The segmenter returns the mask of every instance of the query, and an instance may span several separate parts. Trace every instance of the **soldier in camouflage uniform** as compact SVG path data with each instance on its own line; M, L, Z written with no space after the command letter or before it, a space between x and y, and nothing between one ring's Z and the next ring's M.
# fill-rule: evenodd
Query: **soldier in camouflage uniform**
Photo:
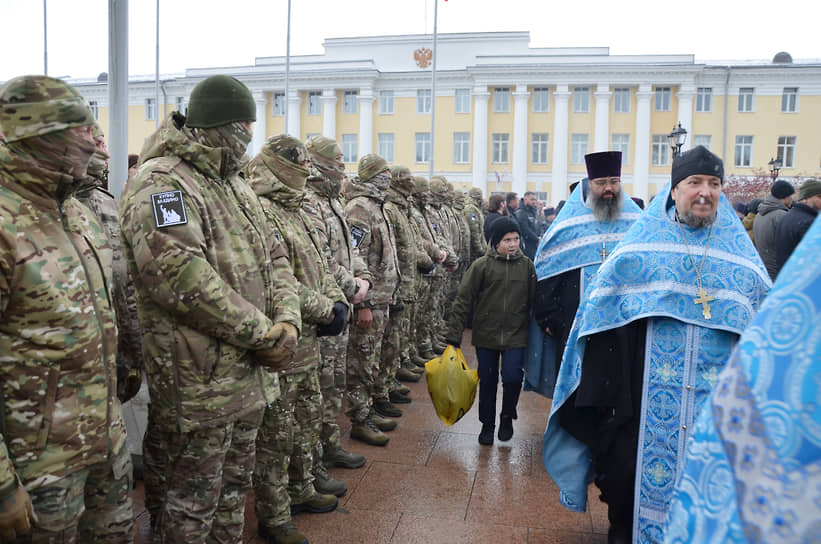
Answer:
M468 223L470 234L470 256L467 267L480 257L484 255L486 248L486 242L484 236L484 215L482 211L482 193L481 189L474 187L469 190L462 213Z
M84 542L127 543L132 541L131 470L120 405L116 392L116 319L110 293L112 252L102 226L88 208L69 195L84 176L95 148L91 133L93 114L81 95L66 83L43 75L13 78L0 89L0 129L7 141L0 148L0 541L12 542L28 532L27 542Z
M317 335L332 336L341 333L347 320L348 308L343 294L329 270L311 220L302 209L306 179L309 173L307 151L300 140L287 135L279 135L269 139L245 170L248 182L259 198L270 228L286 250L297 283L302 321L302 328L295 356L288 366L279 369L280 399L266 410L257 440L257 461L254 473L255 507L261 535L272 536L275 542L302 542L300 536L291 523L291 512L329 512L337 507L336 495L341 496L348 490L344 483L333 479L322 471L314 489L313 452L319 441L322 412L322 401L317 370L320 356Z
M344 178L344 166L342 150L335 140L321 136L315 136L308 140L306 145L313 168L306 185L307 189L302 208L313 221L313 226L326 258L329 269L337 284L351 304L362 302L370 287L370 280L361 258L354 258L349 229L343 208L338 199L341 183ZM346 468L358 468L364 465L366 460L364 455L347 451L342 447L339 427L335 420L341 412L346 385L347 347L349 336L349 328L347 323L342 333L336 336L324 336L319 338L320 350L319 373L320 387L323 400L322 423L319 446L314 450L314 463L317 468L340 466Z
M453 200L451 208L454 214L454 218L458 227L460 235L460 248L458 252L460 256L460 264L457 273L459 281L460 282L470 262L471 235L470 230L470 226L467 219L464 215L464 209L466 197L464 192L453 190ZM453 188L452 184L449 184L449 188Z
M401 411L389 402L387 396L377 396L376 381L380 368L382 343L389 316L389 306L396 302L396 293L399 281L399 274L393 230L384 212L384 203L391 180L390 170L385 160L377 155L369 154L360 159L358 171L359 180L351 185L345 210L355 254L361 257L371 277L372 286L363 301L355 305L355 315L348 346L347 385L348 415L352 422L351 437L373 445L385 445L389 439L379 428L373 418L372 409L382 416L389 417L401 415Z
M446 180L441 176L433 176L430 181L430 201L427 210L431 219L432 225L440 240L440 246L446 247L451 259L441 275L436 277L432 290L431 297L435 299L435 313L431 316L434 321L433 335L432 339L434 351L439 354L443 352L446 346L443 336L445 329L445 316L449 314L450 306L449 297L454 276L458 268L460 257L458 253L459 239L454 237L458 234L458 228L452 218L452 212L449 208L449 200Z
M249 90L235 78L219 75L206 78L191 91L187 118L174 111L142 147L142 166L124 189L120 211L124 250L137 291L145 363L151 400L144 450L146 502L157 542L241 542L244 522L244 509L254 467L255 441L266 403L276 400L278 385L275 371L293 358L301 321L295 281L284 250L266 224L264 213L255 194L239 175L257 107Z

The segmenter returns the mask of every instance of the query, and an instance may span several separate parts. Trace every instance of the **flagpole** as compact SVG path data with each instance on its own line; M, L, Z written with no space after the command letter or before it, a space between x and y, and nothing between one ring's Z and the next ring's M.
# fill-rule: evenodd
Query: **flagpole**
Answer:
M156 0L156 39L155 62L155 129L159 127L160 119L159 101L160 99L160 72L159 68L160 58L160 0Z
M287 26L286 43L286 53L285 76L285 82L284 105L283 103L285 119L284 120L285 124L284 131L287 135L289 129L288 125L289 107L289 80L290 58L290 37L291 15L291 0L288 0Z
M434 167L435 119L436 76L437 54L437 43L438 39L437 30L438 8L438 0L434 0L434 13L433 36L432 69L431 98L431 119L430 142L431 146L430 153L430 157L429 178L433 177Z
M48 75L48 65L47 42L47 0L43 0L43 15L44 37L44 75Z

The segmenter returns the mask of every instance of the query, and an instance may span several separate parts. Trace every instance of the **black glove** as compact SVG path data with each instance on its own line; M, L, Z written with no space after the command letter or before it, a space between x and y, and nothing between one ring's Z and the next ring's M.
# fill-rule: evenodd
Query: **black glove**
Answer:
M405 305L400 301L398 301L395 305L391 305L389 308L389 313L393 314L401 312L405 309Z
M450 341L447 343L455 348L460 348L461 344L461 342L459 341Z
M435 268L436 264L435 262L428 267L426 268L418 267L421 273L424 274L429 274L433 272Z
M341 334L347 321L347 315L348 309L346 304L336 301L333 307L334 316L332 322L326 325L319 325L317 328L317 337L328 336L335 336Z

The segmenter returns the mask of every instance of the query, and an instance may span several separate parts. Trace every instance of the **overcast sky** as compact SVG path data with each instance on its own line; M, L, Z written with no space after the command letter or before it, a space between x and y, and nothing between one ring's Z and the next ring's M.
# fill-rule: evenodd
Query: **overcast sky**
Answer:
M697 61L718 60L771 59L778 51L787 51L796 59L821 59L821 43L818 39L819 4L812 0L787 0L776 3L744 0L696 0L679 2L640 0L617 2L610 0L439 0L438 32L530 31L531 47L604 46L613 54L694 54ZM162 74L182 73L186 68L253 65L255 57L285 55L286 46L287 0L160 0L160 70ZM323 39L337 37L432 33L434 0L292 0L291 54L321 54ZM108 0L47 0L48 50L48 74L56 77L91 78L107 70L107 46ZM43 0L0 0L3 47L0 63L0 81L22 74L44 72ZM155 0L130 0L129 71L131 75L155 73Z

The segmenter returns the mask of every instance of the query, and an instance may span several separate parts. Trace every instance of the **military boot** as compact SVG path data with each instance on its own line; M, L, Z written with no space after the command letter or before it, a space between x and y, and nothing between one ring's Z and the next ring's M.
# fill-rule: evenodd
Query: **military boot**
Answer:
M402 412L400 409L390 402L390 400L386 398L381 398L373 400L373 409L379 414L386 417L402 417Z
M353 423L350 433L351 438L359 440L370 445L379 446L384 446L389 442L389 437L382 432L370 418L367 418L364 422L358 423Z
M380 431L391 431L395 429L398 425L398 421L394 419L381 416L374 412L369 417L370 419L376 426Z
M350 452L341 447L327 450L323 456L323 462L326 467L339 467L353 469L359 468L365 464L366 460L365 456L361 454Z
M396 371L396 376L400 381L411 382L417 382L421 379L421 375L403 367L401 367Z
M389 392L389 398L390 402L397 404L409 404L412 400L410 396L406 394L403 394L397 391L393 390Z
M314 480L314 489L320 494L333 495L337 497L342 497L347 491L347 485L343 482L335 479L330 475L325 467L322 463L316 463L313 470Z
M331 494L325 494L315 493L312 498L305 502L290 505L291 515L302 513L326 513L337 509L338 501L337 497Z
M308 544L308 540L294 525L290 520L284 524L269 528L260 522L258 525L258 533L265 539L268 544Z
M423 367L425 363L438 357L438 355L434 352L432 348L430 350L426 351L425 351L420 354L422 359L425 359L422 363Z
M402 384L396 379L393 380L393 385L392 390L401 392L401 393L405 394L409 394L410 392L410 388Z
M420 369L424 371L425 365L430 359L426 359L422 354L418 355L412 359L413 364L414 364ZM433 355L432 352L431 355Z

